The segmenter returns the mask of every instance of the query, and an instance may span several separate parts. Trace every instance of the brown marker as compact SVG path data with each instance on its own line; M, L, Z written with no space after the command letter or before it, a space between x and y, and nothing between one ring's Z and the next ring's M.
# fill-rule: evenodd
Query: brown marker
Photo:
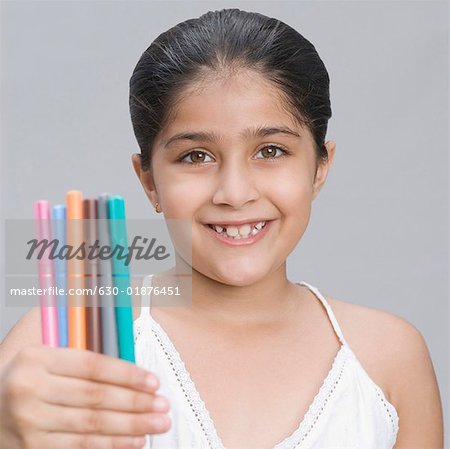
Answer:
M98 269L98 259L94 257L89 258L90 253L92 252L91 256L95 256L99 250L92 251L91 246L94 246L98 238L97 222L98 214L98 207L96 199L84 199L83 204L84 228L86 255L84 263L85 283L85 288L87 289L86 300L86 319L87 349L100 353L102 352L102 337L101 320L100 297L98 290L99 286Z

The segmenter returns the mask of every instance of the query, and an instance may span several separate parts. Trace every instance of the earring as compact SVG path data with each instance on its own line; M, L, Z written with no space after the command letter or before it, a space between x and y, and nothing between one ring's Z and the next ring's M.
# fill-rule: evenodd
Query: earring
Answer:
M156 212L158 213L162 212L161 211L160 207L159 202L156 202L154 207Z

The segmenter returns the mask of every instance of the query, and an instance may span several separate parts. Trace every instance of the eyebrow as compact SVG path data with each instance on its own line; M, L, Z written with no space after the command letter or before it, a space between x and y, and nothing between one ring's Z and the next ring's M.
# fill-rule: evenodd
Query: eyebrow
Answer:
M224 139L223 137L211 131L185 131L176 134L171 137L164 143L163 147L166 147L176 141L183 140L189 140L205 142L218 142ZM262 126L264 127L249 128L245 129L239 136L243 138L254 137L252 138L261 137L277 134L284 134L298 137L302 137L299 133L285 126Z

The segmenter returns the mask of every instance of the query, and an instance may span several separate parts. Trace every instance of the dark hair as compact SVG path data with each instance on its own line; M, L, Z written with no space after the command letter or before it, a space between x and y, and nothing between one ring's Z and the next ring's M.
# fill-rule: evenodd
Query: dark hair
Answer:
M249 69L259 73L279 89L288 109L299 124L308 127L314 139L317 164L321 160L327 160L327 151L324 144L328 121L332 114L329 96L329 77L326 69L314 46L294 29L279 20L258 13L248 12L233 8L207 12L198 18L186 20L159 35L141 56L130 79L130 110L133 129L141 151L141 165L144 170L150 169L152 148L156 136L167 124L176 105L188 87L211 76L225 76L241 69Z

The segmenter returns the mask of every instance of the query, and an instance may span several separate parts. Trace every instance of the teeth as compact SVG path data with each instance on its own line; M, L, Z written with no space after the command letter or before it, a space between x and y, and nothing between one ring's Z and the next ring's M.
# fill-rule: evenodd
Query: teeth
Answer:
M250 225L244 225L239 228L239 234L244 237L248 236L250 234L251 230L251 229Z
M225 227L227 228L217 225L210 226L217 232L222 235L234 238L235 239L247 238L251 235L256 235L264 227L266 223L265 221L261 221L255 225L251 226L247 224L240 227L233 226Z
M236 237L239 233L239 231L237 227L236 227L231 226L226 228L226 234L231 237Z

